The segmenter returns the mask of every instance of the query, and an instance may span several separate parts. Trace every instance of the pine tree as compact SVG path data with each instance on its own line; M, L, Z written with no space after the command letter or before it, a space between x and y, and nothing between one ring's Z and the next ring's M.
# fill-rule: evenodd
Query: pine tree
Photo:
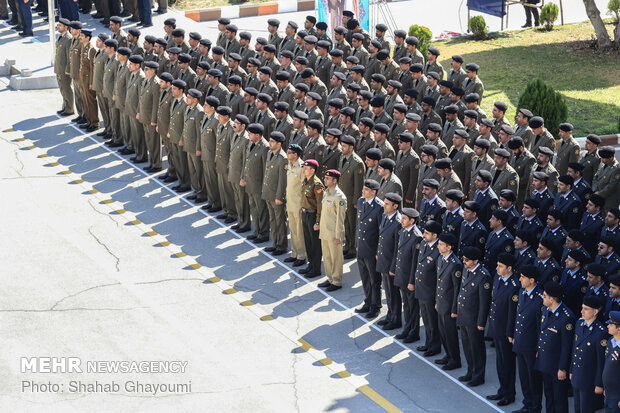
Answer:
M568 110L564 97L547 84L539 77L528 82L525 90L519 99L517 111L522 108L528 109L536 116L541 116L545 122L545 126L554 136L558 136L559 125L567 120Z

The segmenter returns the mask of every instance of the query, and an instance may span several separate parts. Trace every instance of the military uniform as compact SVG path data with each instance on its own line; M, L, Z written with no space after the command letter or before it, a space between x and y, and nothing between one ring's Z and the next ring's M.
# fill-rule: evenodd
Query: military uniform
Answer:
M71 70L70 63L70 57L72 41L72 38L68 30L62 35L60 35L56 41L56 48L54 60L54 72L56 76L61 95L63 100L62 109L66 114L74 114L74 97L73 92L71 89L71 75L69 74Z
M93 68L92 89L96 95L96 103L102 115L106 134L111 136L112 130L110 124L110 119L108 107L106 105L106 101L103 95L103 80L106 64L109 58L102 48L96 51L94 58Z
M216 168L217 139L216 135L219 123L217 114L215 112L209 116L204 115L200 127L200 144L202 168L204 177L203 179L207 193L207 197L211 205L211 210L214 212L221 210L222 206L222 202L219 189ZM249 190L246 185L246 192Z
M357 250L357 262L365 297L363 307L370 312L378 311L381 307L381 274L377 269L377 254L379 242L380 228L383 212L383 202L374 196L370 203L361 197L357 201L356 235L355 235Z
M284 204L277 205L275 201L278 200L284 203L286 199L286 167L287 161L285 152L281 149L276 153L270 151L267 156L263 181L262 199L266 201L268 209L270 229L274 248L278 251L288 251L288 246L287 232L286 225L285 208Z
M554 200L554 197L549 188L545 188L545 190L541 192L535 190L531 193L530 197L538 202L540 206L537 211L537 217L542 221L546 221L548 211L553 204Z
M114 144L119 145L125 142L127 148L131 149L130 132L130 121L126 111L125 106L129 76L131 74L128 68L128 63L121 64L119 63L115 79L113 91L113 95L114 109L112 119L116 116L118 120L117 122L113 121L118 127L114 139Z
M119 62L115 55L108 59L104 66L102 85L102 90L100 96L98 93L98 99L101 99L101 103L104 107L103 110L107 111L109 119L109 124L106 124L107 132L112 139L112 142L116 140L116 136L120 133L120 114L116 108L113 100L114 92L114 87L119 66Z
M620 165L615 158L612 163L608 165L601 163L597 172L596 173L592 182L592 188L595 193L597 193L605 198L605 204L604 209L608 209L613 207L617 207L620 203Z
M304 178L301 189L302 195L301 205L302 211L303 237L308 260L308 266L309 272L305 274L309 277L313 277L321 274L321 261L322 255L321 244L319 241L319 231L315 230L314 226L320 224L322 205L322 199L324 191L324 186L315 174L311 179Z
M315 159L319 162L319 171L318 169L317 174L320 178L324 178L326 171L332 169L338 169L341 152L342 154L340 144L338 144L333 148L326 146L323 152L323 156L319 159Z
M381 217L377 250L376 272L380 272L385 292L388 311L384 319L386 329L399 328L402 326L402 300L399 290L394 284L394 277L389 274L391 266L396 250L396 245L399 235L399 231L401 227L400 221L401 215L397 210L391 217L384 213Z
M559 174L562 175L566 174L568 169L568 164L571 162L578 162L580 158L580 147L576 140L571 136L567 141L561 140L558 146L556 155L554 163L554 167L558 170Z
M454 189L463 190L463 186L460 179L456 173L452 170L449 176L445 177L441 177L441 179L439 182L439 188L437 194L440 198L445 199L446 193L450 190Z
M83 46L79 39L80 38L72 38L69 53L69 71L73 86L74 98L76 110L79 116L83 117L85 116L82 96L82 90L80 84L80 67L82 50Z
M582 201L571 189L565 196L559 193L556 194L553 204L553 209L558 210L562 213L562 225L568 230L575 229L579 227L581 215L581 207Z
M144 133L144 128L140 120L135 117L139 112L139 101L141 89L145 78L142 70L138 68L138 71L130 74L127 86L127 92L125 104L125 113L128 117L128 121L131 133L126 137L126 146L134 150L136 154L136 160L142 162L146 161L147 157ZM130 140L130 145L127 144Z
M425 241L421 242L414 276L415 284L414 294L419 303L421 316L424 324L425 332L425 342L426 352L438 354L441 352L441 342L438 325L438 316L436 308L437 280L437 262L440 255L436 240L433 244L429 244Z
M88 124L97 128L99 127L98 110L96 99L96 93L92 88L94 76L94 65L96 50L94 46L89 42L86 46L82 46L80 53L80 60L79 79L81 90L84 115L88 122Z
M483 251L485 247L488 234L488 232L478 218L473 223L469 224L466 220L461 223L459 243L458 254L461 257L463 253L463 248L470 246L476 247Z
M383 201L387 193L394 192L402 196L402 184L400 180L394 173L390 173L390 175L387 179L385 178L381 178L380 185L379 189L377 193L377 197Z
M316 138L310 139L304 148L302 155L303 160L314 159L318 161L322 160L323 155L326 145L325 141L322 136L318 135Z
M355 254L356 222L357 213L356 209L358 198L361 197L364 180L365 164L357 154L352 153L348 158L341 154L338 164L339 170L341 174L339 181L339 187L343 192L347 198L347 203L348 207L346 212L345 223L345 237L344 248L345 254Z
M453 252L446 258L440 255L437 259L437 276L436 301L438 320L438 329L440 338L448 359L447 365L451 367L460 367L461 361L457 326L456 319L452 317L452 314L457 314L458 297L460 292L463 269L463 265Z
M200 146L200 125L205 114L202 107L198 103L192 107L186 107L182 139L183 144L182 148L187 160L189 174L191 186L193 188L196 199L207 199L207 195L205 187L204 176L202 169L202 162L195 153Z
M136 157L143 160L147 155L147 150L150 157L150 165L156 167L158 163L161 168L161 142L155 126L150 123L157 123L157 118L160 93L159 79L154 75L150 80L144 79L142 87L140 89L139 107L140 121L143 124L145 140L140 142L139 146L135 147Z
M225 124L218 123L216 131L216 148L215 163L220 197L224 211L221 215L226 216L230 223L237 219L237 212L234 200L234 193L228 177L228 171L230 159L231 142L234 132L231 121L230 120Z
M522 126L515 125L513 129L514 129L513 137L520 137L523 139L524 147L527 151L531 146L531 143L534 137L532 130L527 123L526 125Z
M303 195L301 188L303 183L304 177L302 173L302 160L298 159L295 164L287 163L286 176L286 210L288 219L289 229L291 236L291 257L305 262L306 258L306 253L305 244L303 236L303 228L301 216L301 207Z
M228 179L233 191L235 206L237 212L238 222L238 230L251 229L250 212L249 199L244 187L239 184L242 178L243 166L246 156L247 148L250 144L247 132L241 134L234 133L231 139L231 145L229 162L228 167Z
M566 238L568 234L566 230L561 226L560 226L553 230L547 226L543 230L541 235L541 239L548 238L554 242L556 251L554 255L556 260L560 259L562 249L564 245Z
M602 376L602 380L605 391L605 407L613 412L615 408L618 409L618 403L620 403L620 382L619 378L620 366L620 344L613 338L608 340L605 351L605 361Z
M486 190L482 191L477 189L475 193L474 199L480 206L480 211L478 215L479 220L483 223L488 231L489 227L489 220L494 210L498 208L498 198L495 192L489 186Z
M540 135L535 135L531 143L529 150L535 158L538 156L539 148L543 146L547 147L553 151L555 151L555 139L548 130L544 129Z
M519 181L518 189L515 195L517 195L516 205L520 208L523 206L523 202L526 198L527 187L529 182L529 178L536 163L536 160L532 154L526 149L522 154L514 156L510 159L510 165L516 172L518 176L518 183Z
M420 174L418 178L418 186L416 196L416 208L420 207L423 197L422 192L423 186L422 184L425 179L434 179L439 180L439 175L434 165L429 166L423 163L420 168Z
M519 176L517 172L508 164L498 174L498 170L495 166L490 170L491 174L494 178L491 187L492 191L498 194L504 189L508 189L512 190L515 195L517 194L520 186L519 181Z
M266 203L262 198L262 191L264 174L267 156L269 149L267 141L262 137L257 143L248 142L243 166L243 170L241 178L245 181L245 191L248 196L249 206L252 221L254 225L253 239L260 241L266 241L269 237L269 217Z
M490 171L494 164L493 160L492 160L488 154L482 159L479 159L476 155L473 159L472 162L468 194L468 198L473 199L477 190L474 181L478 174L478 172L484 169Z
M180 99L172 98L173 100L170 109L170 123L169 128L170 142L176 175L179 181L178 185L182 188L190 188L190 182L189 171L187 161L187 157L179 145L183 132L183 127L185 120L184 116L187 108L187 104L183 95Z
M498 232L494 231L490 232L485 245L483 263L484 267L488 269L491 274L495 274L496 270L498 257L500 253L507 253L512 254L514 247L514 238L507 228L504 228Z
M345 237L345 218L347 206L347 200L345 195L337 185L333 190L326 189L323 195L321 209L319 237L321 241L321 249L323 254L326 274L329 283L336 286L342 286L343 266L343 257L341 244ZM340 245L333 242L337 239L341 240Z
M151 155L151 163L154 168L162 168L162 155L161 146L163 141L166 152L168 163L168 168L166 173L171 179L176 177L176 172L174 168L174 163L172 159L172 153L170 140L167 136L170 125L170 109L173 99L171 87L167 90L160 90L157 108L157 126L156 128L158 135L152 147L146 148Z
M598 170L600 163L600 157L597 150L593 151L595 152L589 153L586 152L579 162L584 165L584 169L582 172L582 176L584 180L592 185L594 176Z
M525 216L521 216L517 223L517 230L524 230L530 232L536 236L537 240L541 238L541 235L545 227L538 216L534 216L529 219Z
M269 137L274 128L276 121L274 114L272 113L270 109L265 110L267 111L262 112L258 111L255 122L263 125L264 129L263 136L265 139L269 139Z
M396 157L396 161L394 169L394 174L400 179L403 190L403 207L414 207L416 200L420 163L420 157L411 149L406 152L399 151Z

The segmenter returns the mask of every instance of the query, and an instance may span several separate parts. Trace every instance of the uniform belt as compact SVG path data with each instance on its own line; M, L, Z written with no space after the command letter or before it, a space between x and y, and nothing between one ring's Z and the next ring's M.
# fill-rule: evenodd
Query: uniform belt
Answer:
M318 211L315 209L308 209L302 208L302 212L309 213L315 213Z

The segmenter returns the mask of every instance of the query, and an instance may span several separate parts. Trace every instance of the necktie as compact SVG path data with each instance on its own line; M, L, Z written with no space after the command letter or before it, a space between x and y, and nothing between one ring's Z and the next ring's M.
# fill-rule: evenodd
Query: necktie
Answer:
M233 138L233 144L235 144L239 136L238 134L235 134Z
M242 57L245 49L245 48L246 47L241 47L241 48L239 53Z
M279 120L276 122L275 129L277 130L281 123L281 120Z
M501 174L501 169L500 171L499 169L495 171L495 174L492 181L491 186L492 187L495 183L500 174Z
M454 147L449 155L450 159L453 159L457 153L459 151L455 148Z
M540 135L536 135L534 143L534 145L537 145L538 141L539 141Z
M341 162L341 168L343 168L347 161L347 158L345 157L344 156Z
M381 229L382 228L385 226L387 219L387 217L384 213L381 225Z
M213 91L212 87L209 87L207 93L207 95L211 95L211 94Z
M481 161L479 158L476 162L476 168L477 170L480 165Z
M259 90L259 92L260 94L263 90L265 86L264 84L265 83L261 84L261 86Z
M176 107L179 101L178 99L175 99L172 109L174 110Z
M269 160L271 161L274 155L275 154L271 151L269 156Z
M296 130L293 134L293 135L291 139L291 143L295 143L296 138L298 133Z
M259 114L257 118L257 121L255 122L259 123L260 123L260 122L262 118L262 114L263 116L262 112L260 113Z
M254 143L253 142L250 146L250 152L253 150L256 144Z
M167 91L164 90L162 93L161 97L160 98L160 103L163 102L163 101L165 98Z
M471 81L471 79L468 79L465 86L467 87L470 83Z

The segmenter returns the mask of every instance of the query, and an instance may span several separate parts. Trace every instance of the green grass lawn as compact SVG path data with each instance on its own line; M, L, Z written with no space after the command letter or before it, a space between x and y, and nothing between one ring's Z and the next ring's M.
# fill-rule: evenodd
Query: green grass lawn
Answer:
M568 119L575 127L574 136L585 136L590 133L602 134L619 133L618 122L620 115L620 52L600 53L589 46L595 34L590 22L576 24L557 26L550 32L533 29L492 34L493 40L476 41L465 38L438 41L433 43L441 52L440 61L445 70L449 71L451 55L461 54L466 62L476 62L481 66L479 75L485 86L482 106L489 116L494 102L499 99L510 106L506 117L513 122L519 97L530 79L540 77L564 96L568 106ZM612 31L613 27L610 23L607 30Z
M250 0L246 1L240 0L177 0L173 5L174 8L178 10L190 10L204 8L246 4L255 3L260 3L273 0Z

